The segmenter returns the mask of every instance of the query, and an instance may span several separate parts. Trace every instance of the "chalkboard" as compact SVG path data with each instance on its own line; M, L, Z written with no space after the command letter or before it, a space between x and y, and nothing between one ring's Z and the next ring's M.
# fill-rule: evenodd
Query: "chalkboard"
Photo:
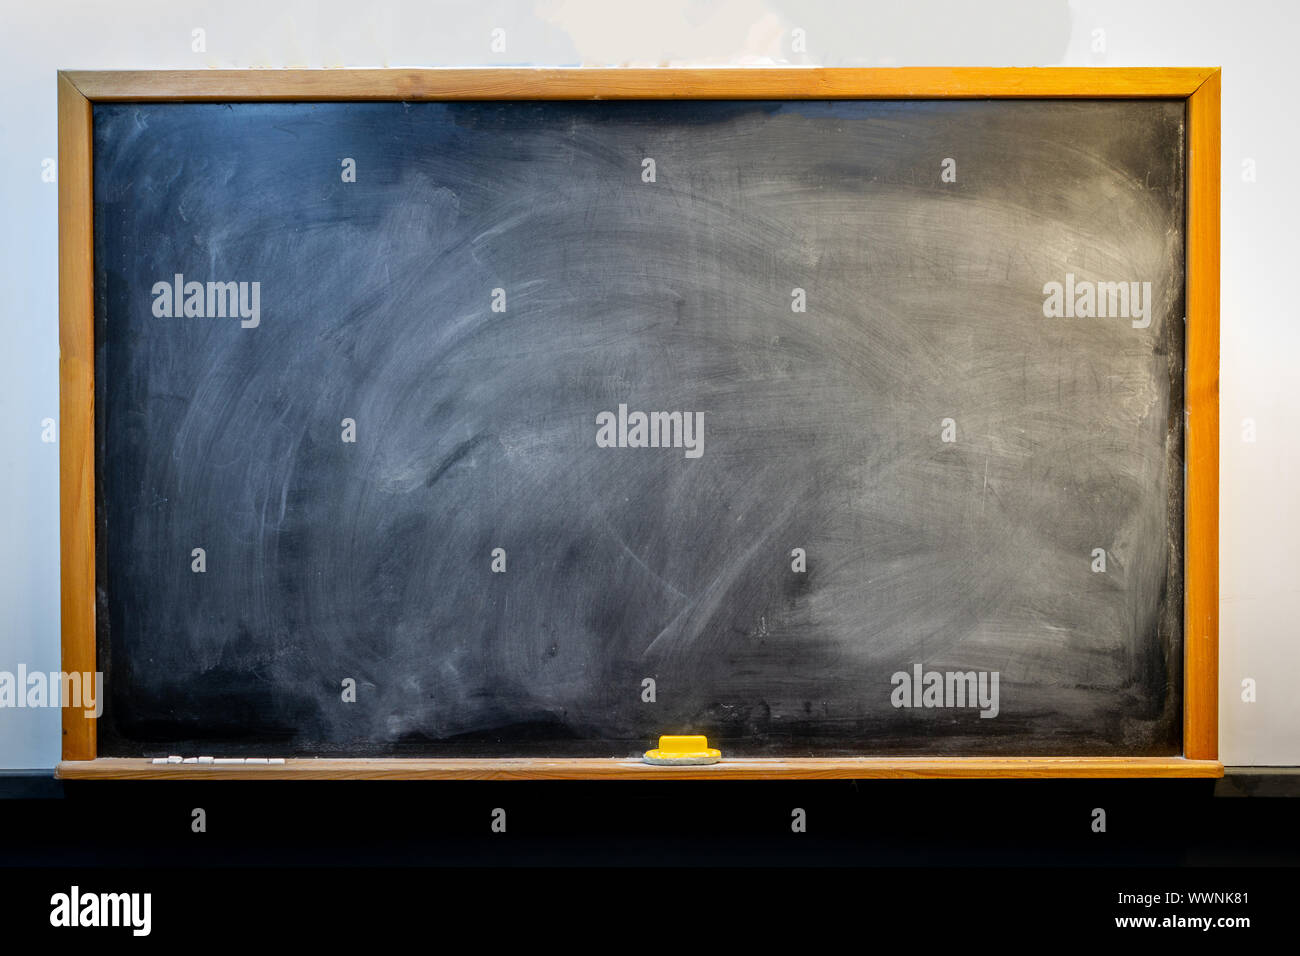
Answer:
M95 103L93 110L97 651L108 694L98 733L100 756L167 754L629 756L667 732L702 732L732 755L1151 755L1180 753L1182 700L1185 101L1147 100Z

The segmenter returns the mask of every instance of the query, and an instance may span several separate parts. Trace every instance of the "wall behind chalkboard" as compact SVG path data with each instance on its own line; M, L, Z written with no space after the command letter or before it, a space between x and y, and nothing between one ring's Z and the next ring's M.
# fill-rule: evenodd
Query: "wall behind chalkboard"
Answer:
M102 756L163 752L626 755L666 730L707 732L735 753L1161 754L1179 751L1181 633L1184 106L1164 101L848 103L436 103L96 105L94 145L100 656L110 694L99 737ZM616 445L631 412L674 412L703 428L672 448L601 447L598 415L612 414ZM953 706L952 681L928 697L924 674L974 673L997 704Z

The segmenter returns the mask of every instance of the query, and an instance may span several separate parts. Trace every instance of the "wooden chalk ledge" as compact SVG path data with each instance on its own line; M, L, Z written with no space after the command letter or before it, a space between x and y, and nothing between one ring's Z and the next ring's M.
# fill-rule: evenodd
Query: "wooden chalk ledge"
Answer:
M995 757L963 758L913 757L857 757L853 758L736 758L705 766L652 766L637 759L563 758L393 758L371 759L331 758L291 758L280 764L154 764L150 758L107 758L60 762L55 773L62 780L134 779L139 780L252 779L275 780L390 779L532 780L541 779L728 779L751 780L767 779L974 778L1221 778L1224 770L1220 761L1165 757L1101 758L1093 757Z

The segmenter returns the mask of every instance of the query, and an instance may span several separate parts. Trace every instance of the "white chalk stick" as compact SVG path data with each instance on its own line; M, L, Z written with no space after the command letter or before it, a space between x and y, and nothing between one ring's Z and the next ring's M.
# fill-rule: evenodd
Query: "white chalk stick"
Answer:
M267 758L245 758L244 762L247 764L266 764L269 762Z
M161 764L167 764L169 760L165 757L157 757L152 759L152 763L156 765Z
M196 759L199 764L211 764L214 762L214 758L210 756L201 756Z
M167 763L181 763L183 758L178 755L169 755L167 759Z
M193 764L197 763L198 758L194 757L187 757L182 760L182 763L187 764Z
M274 764L279 764L281 765L285 763L285 758L269 758L267 763Z
M223 765L241 765L245 762L244 758L214 758L214 764Z

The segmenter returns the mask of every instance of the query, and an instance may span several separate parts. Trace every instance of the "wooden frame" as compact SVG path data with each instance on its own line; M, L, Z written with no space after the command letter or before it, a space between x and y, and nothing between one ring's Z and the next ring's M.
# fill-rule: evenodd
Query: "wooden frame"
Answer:
M1188 173L1185 271L1187 315L1185 402L1186 418L1184 701L1182 757L1096 758L994 758L964 757L739 759L703 767L653 767L629 759L292 759L280 765L154 765L150 759L97 758L96 723L79 708L63 709L63 758L57 774L64 779L185 778L727 779L921 777L1222 777L1217 738L1218 630L1218 471L1220 72L1218 68L1011 68L747 69L487 69L147 72L59 72L58 77L59 198L60 468L62 670L96 671L92 103L116 101L255 101L571 99L776 99L1174 98L1188 103Z

